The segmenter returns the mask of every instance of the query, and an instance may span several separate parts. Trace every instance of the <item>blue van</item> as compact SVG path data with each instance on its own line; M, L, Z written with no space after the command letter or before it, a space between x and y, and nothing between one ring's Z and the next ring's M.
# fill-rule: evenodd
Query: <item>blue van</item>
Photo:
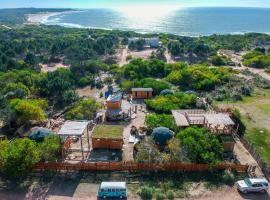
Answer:
M126 184L125 182L102 182L100 186L99 190L97 194L98 199L104 198L115 198L126 199L128 195Z

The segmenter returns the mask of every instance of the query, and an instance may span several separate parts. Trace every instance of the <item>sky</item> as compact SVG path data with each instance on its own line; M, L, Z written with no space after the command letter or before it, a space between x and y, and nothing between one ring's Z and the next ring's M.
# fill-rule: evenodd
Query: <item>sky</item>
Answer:
M217 7L270 7L270 0L0 0L0 8L11 8L26 7L49 8L114 8L120 6L130 6L135 4L138 5L161 5L183 7L208 7L212 6Z

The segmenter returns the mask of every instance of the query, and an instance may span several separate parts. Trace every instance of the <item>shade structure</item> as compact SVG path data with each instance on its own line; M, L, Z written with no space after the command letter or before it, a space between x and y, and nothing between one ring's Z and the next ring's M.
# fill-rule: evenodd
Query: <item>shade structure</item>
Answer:
M29 136L29 139L33 140L39 143L40 142L42 142L46 136L47 137L53 135L53 132L50 130L46 128L40 127L35 129L29 134L28 138Z
M172 131L169 129L165 127L157 127L159 128L155 128L152 133L152 136L156 144L160 145L161 146L165 146L170 139L173 138L173 131Z

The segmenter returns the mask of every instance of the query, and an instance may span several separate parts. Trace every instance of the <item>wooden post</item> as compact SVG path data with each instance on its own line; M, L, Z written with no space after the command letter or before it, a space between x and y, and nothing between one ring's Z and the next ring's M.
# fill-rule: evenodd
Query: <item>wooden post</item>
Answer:
M88 147L89 152L90 150L90 146L89 133L89 129L87 125L87 133Z
M84 155L83 148L82 135L80 137L81 143L81 147L82 157L82 161L84 161Z

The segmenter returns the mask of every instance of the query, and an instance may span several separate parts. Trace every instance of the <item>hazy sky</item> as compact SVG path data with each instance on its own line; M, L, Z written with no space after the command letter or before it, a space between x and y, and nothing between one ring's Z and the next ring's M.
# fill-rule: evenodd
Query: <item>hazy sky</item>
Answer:
M270 7L270 0L0 0L0 7L3 8L29 7L47 7L45 8L54 7L77 8L87 8L116 7L120 5L123 6L133 4L147 4L151 5L153 4L158 5L163 4L171 6L172 5L182 7L189 7L212 6L224 6L231 7L229 6L246 7Z

